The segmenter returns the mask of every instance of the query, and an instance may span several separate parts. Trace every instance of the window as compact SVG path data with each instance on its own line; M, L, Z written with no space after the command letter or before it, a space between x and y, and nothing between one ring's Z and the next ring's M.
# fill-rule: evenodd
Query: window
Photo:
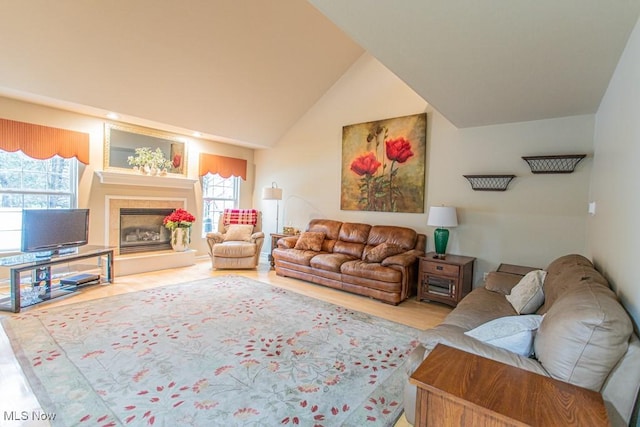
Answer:
M203 197L203 237L209 232L217 230L217 226L220 217L225 209L230 209L238 207L239 182L237 177L224 178L217 174L212 174L208 173L202 177Z
M66 159L57 156L44 160L33 159L20 152L7 152L0 150L0 251L18 251L21 245L22 210L26 208L50 209L57 208L77 208L78 161L74 158Z

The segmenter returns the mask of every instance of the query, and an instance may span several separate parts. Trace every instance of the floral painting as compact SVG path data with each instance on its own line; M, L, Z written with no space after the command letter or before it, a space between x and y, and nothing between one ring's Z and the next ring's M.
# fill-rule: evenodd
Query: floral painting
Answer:
M345 126L343 130L342 149L341 210L349 210L420 213L424 212L425 166L426 140L426 113Z

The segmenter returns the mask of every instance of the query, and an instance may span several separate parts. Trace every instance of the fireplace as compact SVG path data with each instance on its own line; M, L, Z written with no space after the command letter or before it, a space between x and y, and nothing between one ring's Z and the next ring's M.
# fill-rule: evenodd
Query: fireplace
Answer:
M120 208L119 214L120 220L119 252L122 254L131 253L157 251L171 249L170 241L171 237L170 231L164 227L163 222L164 218L174 210L170 208Z

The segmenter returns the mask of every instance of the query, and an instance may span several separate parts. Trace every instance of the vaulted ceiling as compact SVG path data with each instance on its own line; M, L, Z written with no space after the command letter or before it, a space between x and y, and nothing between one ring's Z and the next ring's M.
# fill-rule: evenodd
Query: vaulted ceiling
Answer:
M2 1L0 17L0 94L95 115L110 111L121 113L123 120L173 129L203 132L205 137L256 147L270 147L329 89L366 49L458 127L464 127L595 113L629 35L640 15L640 0L547 0L525 1L485 0L405 0L398 2L362 0L280 0L274 1L252 0L140 0L121 2L61 0Z

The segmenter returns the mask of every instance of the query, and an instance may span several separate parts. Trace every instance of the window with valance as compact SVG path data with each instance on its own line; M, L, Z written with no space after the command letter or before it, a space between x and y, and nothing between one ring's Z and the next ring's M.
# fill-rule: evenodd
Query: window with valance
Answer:
M234 158L203 153L201 153L199 160L199 176L204 176L209 173L213 174L217 174L224 178L228 178L232 176L239 177L246 181L247 167L247 161L243 159Z
M89 164L89 134L80 132L4 119L0 118L0 149L9 152L21 151L29 157L42 160L47 159L57 155L63 158L75 158L82 163Z

